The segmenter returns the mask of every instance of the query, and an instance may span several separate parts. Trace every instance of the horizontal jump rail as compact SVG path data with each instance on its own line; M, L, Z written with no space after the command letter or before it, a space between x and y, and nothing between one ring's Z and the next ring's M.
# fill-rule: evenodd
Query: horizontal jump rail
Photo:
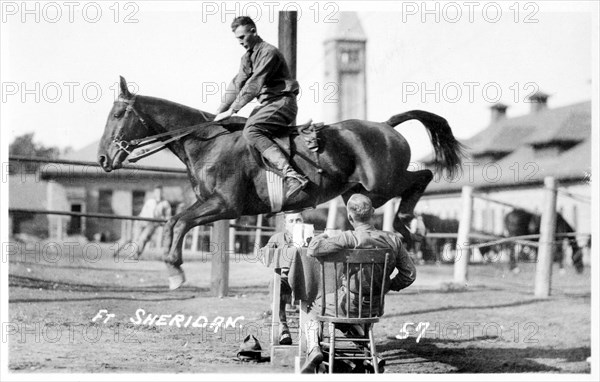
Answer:
M29 209L13 208L9 208L9 213L27 213L36 214L59 215L66 216L83 217L107 219L127 220L138 221L143 221L159 223L165 223L168 221L164 219L149 218L134 216L118 215L99 213L88 213L64 211L52 210ZM243 229L256 230L260 229L266 231L275 231L275 227L266 227L238 224L230 224L229 227L239 229ZM210 223L202 226L212 226L212 223Z
M85 161L61 159L52 159L37 157L13 156L9 156L9 162L13 161L18 162L42 163L53 164L61 164L83 166L102 168L98 163L90 161ZM123 165L121 169L126 169L143 171L168 173L183 174L187 174L187 169L182 169L163 167L148 166L128 165Z
M474 193L471 195L475 198L501 205L512 208L519 209L529 212L536 215L540 214L536 212L528 209L524 207L513 204L506 202L500 201L483 195L479 193Z

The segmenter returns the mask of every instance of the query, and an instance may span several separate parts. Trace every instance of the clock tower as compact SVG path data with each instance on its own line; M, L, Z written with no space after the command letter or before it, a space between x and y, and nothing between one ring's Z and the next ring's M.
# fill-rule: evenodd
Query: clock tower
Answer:
M324 42L325 54L325 68L322 101L324 105L324 115L326 123L332 123L347 119L366 119L367 115L366 98L366 36L355 12L339 12L338 17L338 22L330 26Z

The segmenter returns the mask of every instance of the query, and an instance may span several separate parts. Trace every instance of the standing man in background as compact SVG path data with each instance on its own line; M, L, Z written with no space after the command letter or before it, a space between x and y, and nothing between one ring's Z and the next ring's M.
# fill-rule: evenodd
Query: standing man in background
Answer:
M133 258L138 259L141 255L146 245L151 238L155 231L161 223L145 221L135 221L133 225L133 239L129 241L125 240L122 245L119 246L119 251L123 250L128 244L134 246L133 251ZM163 190L162 186L158 185L153 189L153 196L146 200L140 213L139 217L148 218L161 219L168 220L172 215L171 206L167 200L163 199Z
M427 229L424 222L423 215L419 212L415 212L415 217L411 220L410 227L410 231L412 238L413 245L412 246L412 251L415 257L416 261L421 265L424 261L424 257L426 249L426 241Z

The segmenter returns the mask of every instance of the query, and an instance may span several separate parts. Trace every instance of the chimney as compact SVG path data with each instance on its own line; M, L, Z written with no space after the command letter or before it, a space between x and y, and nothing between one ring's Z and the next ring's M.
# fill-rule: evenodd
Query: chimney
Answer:
M500 103L496 103L490 107L491 111L491 123L494 123L506 118L506 111L508 107L507 105Z
M532 95L528 98L531 105L530 112L533 114L547 109L547 100L549 97L549 95L540 91L538 91Z

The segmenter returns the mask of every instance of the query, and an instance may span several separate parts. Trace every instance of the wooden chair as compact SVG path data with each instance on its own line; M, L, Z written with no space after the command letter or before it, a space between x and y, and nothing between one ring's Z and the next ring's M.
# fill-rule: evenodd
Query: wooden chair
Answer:
M347 286L351 285L350 280L358 280L358 308L354 309L356 304L351 304L352 295L357 296L350 292L351 287L346 287L345 293L341 298L346 300L343 306L339 307L338 293L334 293L334 314L326 314L327 302L326 292L321 293L321 309L316 321L320 322L321 332L324 324L328 322L329 332L328 342L323 338L321 345L323 349L329 352L329 359L328 363L329 373L333 373L335 360L371 360L375 374L379 373L373 331L373 325L378 322L383 310L387 270L390 256L389 249L356 249L352 250L344 250L338 253L320 257L322 291L332 290L326 284L326 264L332 263L335 277L330 276L328 282L335 282L335 291L339 291L341 287L339 277L342 273ZM336 337L335 329L340 325L361 325L363 333L348 335L344 337ZM365 346L356 346L342 349L338 349L337 342L365 344ZM363 295L363 278L367 283L369 290L368 296ZM380 275L381 279L375 285L375 279ZM374 275L376 269L381 274Z

